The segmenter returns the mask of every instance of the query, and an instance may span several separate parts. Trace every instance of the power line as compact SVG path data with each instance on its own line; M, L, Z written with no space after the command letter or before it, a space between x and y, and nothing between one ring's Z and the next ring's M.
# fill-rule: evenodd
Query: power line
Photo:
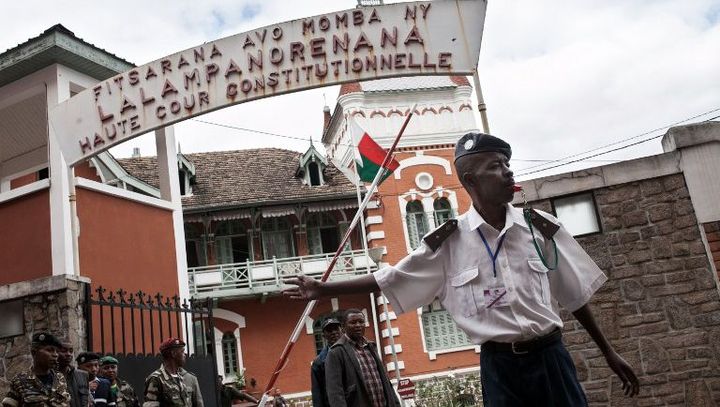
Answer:
M247 128L225 124L213 122L197 119L191 119L197 122L215 126L220 127L241 131L254 133L272 136L290 139L305 141L310 141L308 140L317 141L312 139L312 137L306 138L285 135Z
M644 132L638 135L634 136L601 146L582 152L570 155L550 161L551 162L534 165L518 170L518 172L544 166L556 162L560 162L596 151L619 144L645 136L664 129L684 123L689 121L715 112L720 111L720 108L715 108L705 112L673 123ZM521 175L525 175L543 171L542 169L540 170L519 174ZM567 164L577 162L583 160L575 160L565 163ZM557 165L546 168L547 169L555 168L561 165ZM636 143L626 146L628 147L636 145L641 143ZM597 156L602 154L600 154L587 157L589 158ZM654 137L643 142L651 140L658 137ZM616 150L611 150L607 152L618 151Z
M550 159L520 159L512 158L511 161L520 162L533 162L548 163L553 162L556 160ZM613 163L622 161L623 160L615 159L602 159L600 160L588 160L586 161L593 162L600 162Z
M574 160L561 163L556 165L527 172L517 174L516 176L523 176L545 171L559 167L579 162L584 161L588 159L624 149L630 147L637 145L659 138L663 136L663 134L658 135L632 143L628 145L617 147L617 148L602 152L586 157L581 158Z

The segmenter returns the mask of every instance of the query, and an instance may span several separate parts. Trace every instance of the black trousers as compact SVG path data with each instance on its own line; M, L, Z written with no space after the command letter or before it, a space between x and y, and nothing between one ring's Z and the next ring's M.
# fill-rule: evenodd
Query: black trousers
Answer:
M578 381L575 367L571 357L560 339L541 349L520 355L505 351L481 350L481 378L483 397L484 407L578 407L587 406L587 401L583 390Z

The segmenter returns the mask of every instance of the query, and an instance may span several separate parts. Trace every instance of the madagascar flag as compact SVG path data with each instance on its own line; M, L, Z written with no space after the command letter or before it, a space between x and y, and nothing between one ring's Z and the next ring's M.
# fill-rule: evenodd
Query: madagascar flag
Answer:
M351 126L351 131L353 140L356 146L356 167L360 179L365 182L372 182L380 169L386 155L387 151L378 145L370 136L367 132L363 129L353 120ZM380 183L386 179L393 171L399 167L399 162L393 158L384 168L384 173L380 179Z

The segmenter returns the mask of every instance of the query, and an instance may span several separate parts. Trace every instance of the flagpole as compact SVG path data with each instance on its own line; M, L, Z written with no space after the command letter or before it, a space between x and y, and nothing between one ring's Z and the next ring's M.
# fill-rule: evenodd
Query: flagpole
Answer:
M325 282L328 278L334 267L339 257L353 230L357 224L385 172L383 169L392 161L392 157L401 137L404 132L415 109L415 104L411 109L407 117L399 131L392 145L388 150L380 167L380 171L377 172L366 195L345 234L328 267L321 277L320 281ZM259 406L264 407L269 398L269 394L281 372L287 363L289 355L297 341L305 321L316 305L317 300L311 300L306 306L291 335L277 363L260 401Z
M394 372L399 385L401 377L399 367L398 358L395 346L394 336L392 334L392 326L389 314L386 297L382 296L383 300L383 313L385 317L385 322L389 335L389 340L391 348L391 355L394 366ZM363 233L362 237L366 255L366 263L368 256L368 246L365 226L364 217L361 217L361 226ZM355 157L355 164L353 167L358 180L356 187L357 198L360 203L360 191L359 187L361 180L357 168L357 161L359 157ZM370 293L371 301L375 309L375 297L374 293ZM378 339L378 353L382 358L382 354L379 338ZM382 166L380 170L381 172L388 171ZM367 273L370 274L369 263L368 264ZM416 110L414 105L412 111ZM377 314L372 317L376 318ZM400 404L404 405L404 402Z
M366 273L370 275L370 258L368 250L367 233L364 216L361 216L360 221L363 248L366 265ZM373 313L373 321L374 319L373 329L375 336L378 355L382 355L381 351L382 351L380 344L380 338L378 328L375 299L373 293L370 293L371 306ZM359 208L362 202L362 199L360 189L360 176L357 170L357 157L355 157L353 168L354 174L356 178L355 186L356 188L356 196Z

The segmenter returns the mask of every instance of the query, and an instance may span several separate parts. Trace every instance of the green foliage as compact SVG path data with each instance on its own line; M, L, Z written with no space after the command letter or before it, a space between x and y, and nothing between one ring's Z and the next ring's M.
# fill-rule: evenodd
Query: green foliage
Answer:
M241 372L236 372L235 377L233 384L238 390L242 390L246 385L246 382L244 374L245 373L245 369L243 368Z
M416 407L461 407L482 406L482 395L479 374L469 374L458 377L453 374L447 376L437 377L416 383Z

